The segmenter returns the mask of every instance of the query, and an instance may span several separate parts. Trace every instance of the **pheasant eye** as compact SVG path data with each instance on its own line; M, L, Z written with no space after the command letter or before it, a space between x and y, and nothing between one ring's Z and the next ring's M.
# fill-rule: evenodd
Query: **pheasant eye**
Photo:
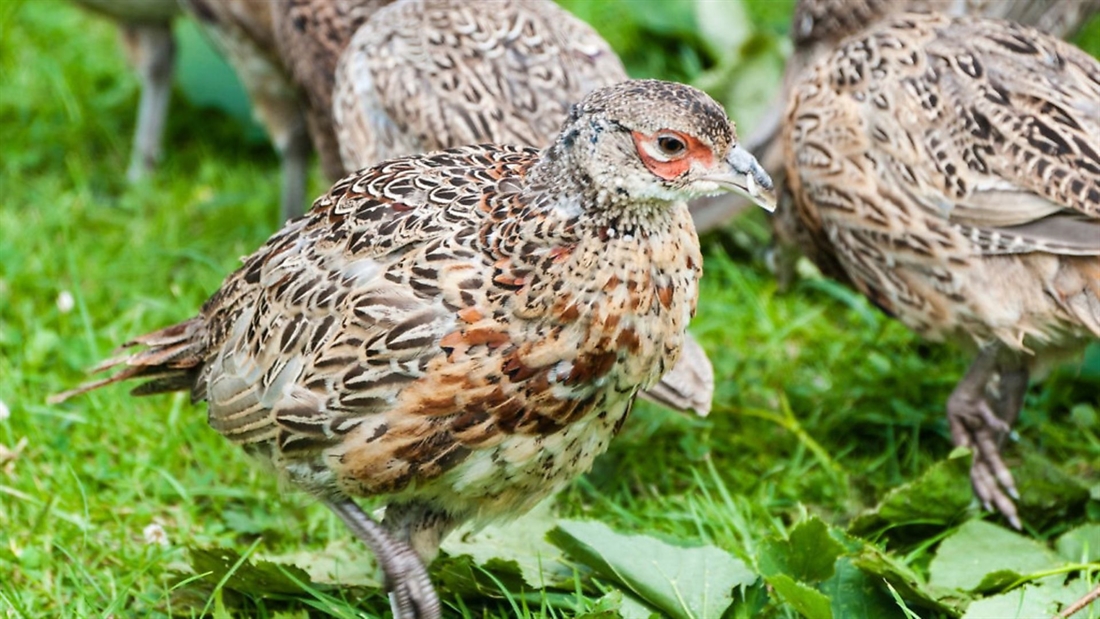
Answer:
M683 140L673 135L665 134L657 137L657 144L662 153L667 156L672 157L681 155L686 152L687 146Z

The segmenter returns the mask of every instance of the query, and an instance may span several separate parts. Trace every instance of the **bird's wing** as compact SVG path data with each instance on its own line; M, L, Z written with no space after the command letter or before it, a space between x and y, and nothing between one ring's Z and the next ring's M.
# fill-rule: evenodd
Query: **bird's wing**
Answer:
M968 135L960 163L967 164L959 178L972 189L959 199L948 217L962 227L986 254L1038 251L1066 255L1100 255L1100 63L1075 47L1033 30L1007 22L987 21L965 29L958 26L947 31L956 35L940 38L931 44L928 52L942 59L944 88L961 109L960 122L953 128L956 135Z
M204 307L207 360L197 382L194 397L208 400L211 426L234 441L248 443L275 439L281 452L327 444L357 426L366 415L390 409L405 386L423 376L430 359L444 353L438 342L458 319L455 308L448 305L440 289L441 273L465 272L475 279L489 268L471 246L484 213L484 190L499 177L517 175L536 158L535 150L468 148L390 162L343 179L316 202L310 212L290 224L246 260ZM470 166L472 158L480 158L485 167Z
M1100 255L1100 94L1100 63L1075 47L1026 27L1003 21L903 16L891 19L891 26L845 44L834 60L833 85L850 72L866 71L869 85L855 104L865 140L881 154L879 174L892 180L900 198L938 214L969 239L973 248L983 254L1044 252L1067 255ZM875 77L893 72L887 80Z

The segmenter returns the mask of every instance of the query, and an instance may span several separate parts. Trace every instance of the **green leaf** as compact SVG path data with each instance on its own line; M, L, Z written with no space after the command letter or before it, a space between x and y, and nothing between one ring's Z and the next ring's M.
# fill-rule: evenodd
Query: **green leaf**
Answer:
M939 462L931 466L916 480L898 487L887 494L877 507L855 518L849 527L849 532L856 536L869 537L893 528L906 525L923 525L946 526L961 519L966 513L972 501L972 493L969 478L970 458L955 456Z
M957 590L931 586L909 567L875 547L867 545L858 556L852 559L854 565L871 576L881 579L893 587L900 596L912 604L943 614L958 615L971 598Z
M687 548L675 546L647 536L619 534L598 522L563 521L547 536L551 542L604 577L620 584L647 603L669 615L681 619L704 619L721 616L733 601L732 592L734 588L747 586L756 581L756 575L742 562L721 549L711 546Z
M472 527L464 526L446 538L442 545L442 550L452 556L469 555L477 565L483 565L492 560L500 560L514 563L529 588L543 588L549 586L561 586L572 589L575 569L564 564L562 551L546 540L546 535L558 522L551 509L552 501L544 501L519 519L497 525L489 525L475 531Z
M1060 467L1032 451L1024 451L1024 464L1014 467L1013 472L1017 486L1021 491L1021 498L1018 503L1021 519L1034 529L1041 530L1053 525L1069 523L1079 519L1089 498L1089 490L1076 478L1068 474Z
M262 596L272 594L288 594L301 593L303 588L290 577L309 583L309 575L302 569L292 565L280 565L264 560L247 560L240 564L225 583L225 588L256 596ZM241 555L234 550L227 548L189 548L191 566L197 574L209 573L208 579L217 582L231 570L241 559Z
M981 588L986 577L994 573L1008 571L1025 574L1047 570L1063 565L1065 562L1041 544L1000 527L983 521L973 520L965 523L941 543L929 567L929 581L931 585L967 591L975 591Z
M1056 542L1055 547L1060 555L1071 562L1095 562L1100 561L1100 524L1086 524L1062 535Z
M815 583L829 578L833 575L835 561L844 551L844 547L830 535L828 527L819 519L815 517L799 523L790 533L788 539L774 538L768 540L762 545L758 562L761 573L766 576L785 574L790 576L796 580L808 583Z
M237 119L245 127L247 139L261 144L265 139L266 132L254 119L248 95L235 72L211 45L208 38L193 20L176 20L174 31L179 49L177 76L180 88L186 97L198 107L211 107L223 111Z
M358 586L374 588L381 588L380 572L374 555L360 542L350 536L335 539L319 551L313 548L275 555L264 554L259 557L277 564L293 566L302 570L308 575L308 582L342 586Z
M508 593L521 591L526 587L519 567L515 562L493 559L481 566L468 555L454 557L442 555L433 562L430 569L431 577L439 592L461 597L478 597L500 599L506 598Z
M576 619L651 619L660 617L656 611L632 595L617 589L613 589L598 599L594 605L582 614L578 615Z
M1036 617L1047 618L1053 616L1085 594L1089 588L1079 579L1075 579L1066 584L1064 576L1053 576L1041 580L1036 584L1029 584L998 595L975 601L967 609L962 619L1030 619ZM1089 607L1094 614L1100 607L1100 603L1093 603ZM1074 616L1087 617L1094 616L1086 611Z
M836 574L821 585L821 591L829 598L832 615L839 618L856 617L873 617L877 619L905 618L905 614L894 600L884 589L882 579L873 577L856 567L850 558L842 557L836 562Z
M723 2L694 2L695 19L698 24L698 32L704 41L708 44L715 55L719 57L741 47L752 33L753 27L748 17L742 0L734 0Z
M820 592L807 585L796 581L784 574L778 574L765 578L783 601L789 604L807 619L832 619L833 615L831 610L829 598Z

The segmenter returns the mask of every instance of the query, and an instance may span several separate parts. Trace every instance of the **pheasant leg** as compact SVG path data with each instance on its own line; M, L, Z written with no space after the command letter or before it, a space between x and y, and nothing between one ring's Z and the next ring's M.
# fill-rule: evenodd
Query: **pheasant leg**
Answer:
M372 550L384 572L394 619L438 619L441 615L441 605L432 585L425 566L415 551L407 544L392 537L382 525L372 519L352 499L326 500L329 508L340 517L352 532Z
M142 84L137 120L127 178L131 182L136 182L152 169L160 158L163 134L170 100L175 54L175 46L170 24L145 24L127 27L123 34L132 61L139 73Z
M306 180L308 173L309 156L312 151L312 146L303 120L290 129L283 143L277 147L281 157L282 181L281 214L284 221L297 217L303 213L306 205Z
M995 509L1003 514L1015 528L1020 529L1021 525L1013 499L1018 496L1011 474L1000 456L1000 443L1010 430L1009 424L995 413L986 395L986 388L995 373L997 352L996 347L988 347L981 351L948 399L947 414L953 440L956 445L969 448L973 453L971 480L976 495L987 510Z

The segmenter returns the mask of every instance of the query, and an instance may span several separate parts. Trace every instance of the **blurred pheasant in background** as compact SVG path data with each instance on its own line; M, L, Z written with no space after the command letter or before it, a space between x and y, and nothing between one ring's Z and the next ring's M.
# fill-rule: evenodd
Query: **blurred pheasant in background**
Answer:
M546 150L490 145L471 146L384 162L342 179L303 217L291 221L229 276L196 317L129 342L144 349L106 361L97 370L119 369L118 373L59 396L58 400L125 379L144 378L135 395L187 390L195 401L207 401L210 425L329 506L377 556L386 576L396 617L439 617L440 607L423 566L435 556L441 539L460 522L517 516L589 468L624 421L639 387L652 385L676 362L694 311L702 258L685 199L722 190L744 191L765 207L774 207L769 179L754 159L738 145L732 125L720 106L696 88L644 79L596 90L575 107L555 141ZM369 517L350 497L387 496L384 528Z
M883 19L901 12L935 12L947 15L968 15L1002 19L1033 26L1054 37L1069 38L1091 17L1100 11L1100 0L798 0L790 28L794 51L787 61L782 84L770 111L742 144L757 157L779 187L784 177L783 147L779 138L783 113L790 98L794 82L805 68L821 55L834 49L844 38L857 33ZM792 209L781 206L771 220L779 245L777 270L782 284L793 278L793 264L806 239L800 239ZM748 202L736 196L727 195L698 200L690 206L700 233L722 225L749 206Z
M972 483L983 505L1001 510L1017 528L1016 488L998 450L1021 408L1029 379L1063 355L1075 353L1100 334L1100 84L1100 63L1071 45L1028 27L987 19L907 14L895 16L825 53L795 80L783 132L787 179L802 234L812 243L813 256L826 258L874 303L929 339L954 341L977 351L975 360L946 403L954 443L973 449Z
M129 182L138 181L155 167L161 156L163 135L170 101L175 58L175 44L171 28L172 20L181 12L177 0L76 0L77 4L92 10L117 22L128 57L141 79L142 90L127 175Z
M277 52L271 4L268 0L178 0L201 27L235 70L250 98L254 112L264 127L281 159L282 192L280 213L285 220L300 214L306 205L306 180L312 144L307 119L307 107L298 88L285 68Z
M361 25L390 0L274 0L271 5L277 52L288 73L301 92L307 109L306 118L326 175L334 181L359 167L345 167L340 158L340 150L332 119L332 102L337 64L341 54ZM462 144L447 144L456 147Z

